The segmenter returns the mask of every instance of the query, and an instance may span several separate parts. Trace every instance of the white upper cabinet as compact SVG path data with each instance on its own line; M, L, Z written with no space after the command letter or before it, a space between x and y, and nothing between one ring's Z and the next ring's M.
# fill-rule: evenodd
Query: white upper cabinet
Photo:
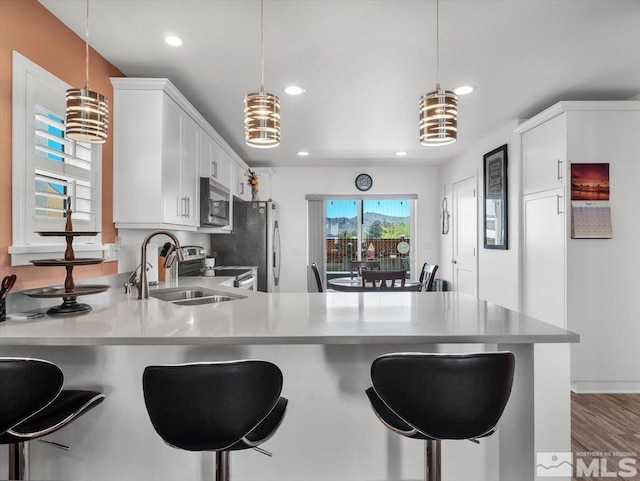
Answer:
M246 165L178 90L166 79L124 78L112 78L114 93L114 220L117 228L164 228L178 230L196 230L199 226L199 177L210 177L233 191L236 186L236 176L232 174L232 165Z
M525 132L522 136L522 182L523 194L527 194L557 188L565 185L567 167L566 114L561 114Z
M248 180L246 174L248 169L247 165L243 163L231 162L231 194L245 201L251 200L251 190L247 182Z
M198 227L197 175L198 141L199 131L196 124L172 99L165 97L163 106L164 110L162 170L162 191L160 195L162 206L161 218L163 223L194 227Z
M231 156L210 136L203 132L200 137L200 148L199 157L200 177L209 177L229 188Z

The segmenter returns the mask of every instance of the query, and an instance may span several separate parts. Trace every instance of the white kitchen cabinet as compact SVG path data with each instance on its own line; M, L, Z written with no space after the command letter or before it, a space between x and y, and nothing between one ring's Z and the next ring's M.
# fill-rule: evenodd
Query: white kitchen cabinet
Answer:
M197 177L198 127L177 100L167 90L167 83L161 79L151 79L140 88L134 79L112 79L114 87L114 220L116 227L131 228L165 228L193 230L198 226L197 207Z
M251 200L251 190L247 182L248 180L246 175L248 168L246 164L242 163L232 162L231 181L231 189L232 195L236 196L244 201Z
M634 214L640 204L640 169L638 162L640 155L640 101L595 101L591 102L560 102L520 125L515 132L522 134L522 277L521 308L524 313L580 334L580 343L571 347L571 381L577 392L602 391L640 391L640 275L640 250L636 247L640 233L640 217ZM613 229L613 239L571 239L571 165L575 163L609 163L611 221ZM565 162L558 168L557 159Z
M198 180L197 164L199 131L195 122L170 98L165 97L163 106L164 118L163 132L162 181L161 201L162 205L162 223L196 227L199 225L198 212L197 184Z
M567 160L566 144L566 114L561 114L522 134L522 189L524 195L564 186Z
M566 260L565 249L565 194L564 187L524 196L522 213L523 221L523 284L528 287L523 291L523 312L528 315L545 321L562 328L566 328L565 309Z
M200 138L199 161L200 173L200 177L209 177L220 183L230 189L230 172L232 160L230 155L210 136L202 131Z
M199 177L211 177L228 188L232 188L231 165L242 161L237 155L168 79L126 78L112 78L114 93L113 137L114 141L114 221L117 228L196 230L199 226Z

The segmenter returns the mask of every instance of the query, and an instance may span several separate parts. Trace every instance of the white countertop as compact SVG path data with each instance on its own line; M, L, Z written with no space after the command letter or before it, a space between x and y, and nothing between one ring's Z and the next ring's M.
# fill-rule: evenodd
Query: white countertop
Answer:
M122 287L115 287L101 294L80 297L78 302L86 302L94 308L90 313L75 317L54 318L49 316L27 321L10 320L0 323L0 345L184 345L207 344L357 344L460 343L570 343L579 341L579 335L467 295L448 292L416 293L412 292L358 293L337 292L323 293L263 293L236 289L220 284L230 279L223 277L186 277L172 283L162 283L157 287L200 286L247 296L240 300L196 306L181 306L153 298L142 301L136 300L136 290L128 296ZM42 311L62 301L50 299L40 303Z

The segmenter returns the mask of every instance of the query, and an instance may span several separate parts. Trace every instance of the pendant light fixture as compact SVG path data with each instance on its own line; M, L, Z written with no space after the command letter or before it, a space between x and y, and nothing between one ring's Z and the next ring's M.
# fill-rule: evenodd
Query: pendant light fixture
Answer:
M261 82L259 92L246 94L244 101L245 107L244 111L245 117L245 140L247 145L258 148L271 148L280 145L280 105L278 97L264 91L264 22L263 20L264 0L261 0Z
M87 1L85 40L85 87L80 89L67 89L66 94L66 105L65 136L73 140L92 143L105 143L107 139L108 121L108 102L105 96L90 90L89 85L89 0Z
M419 125L420 131L420 144L428 146L435 146L451 144L457 140L457 97L455 93L451 91L442 91L439 81L439 0L436 0L436 55L437 59L436 72L436 90L428 93L420 98L420 121Z

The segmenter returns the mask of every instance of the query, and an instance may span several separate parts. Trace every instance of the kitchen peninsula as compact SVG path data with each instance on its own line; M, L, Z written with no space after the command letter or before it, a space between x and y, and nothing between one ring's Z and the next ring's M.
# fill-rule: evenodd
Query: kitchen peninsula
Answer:
M453 442L443 444L443 474L445 479L534 480L535 451L570 451L569 397L569 344L580 340L578 335L472 297L451 292L425 293L294 293L272 294L237 290L220 283L224 278L180 278L176 285L205 287L247 296L234 301L196 306L181 306L153 298L141 302L123 292L120 274L112 279L114 288L91 298L92 313L64 319L46 317L30 321L10 321L0 324L1 354L46 358L62 366L68 386L92 386L102 390L108 398L101 407L50 438L73 447L69 454L38 442L32 448L32 475L34 479L120 479L189 480L212 479L213 454L187 453L167 447L153 431L142 399L141 376L145 365L260 357L278 364L284 373L284 395L290 399L289 411L278 434L264 446L275 454L272 459L255 452L234 453L231 458L234 480L367 480L420 478L423 467L422 445L388 433L371 412L363 390L370 384L369 365L377 355L396 351L455 352L466 350L510 350L516 354L516 376L511 399L497 433L481 443ZM455 462L462 455L466 463Z

